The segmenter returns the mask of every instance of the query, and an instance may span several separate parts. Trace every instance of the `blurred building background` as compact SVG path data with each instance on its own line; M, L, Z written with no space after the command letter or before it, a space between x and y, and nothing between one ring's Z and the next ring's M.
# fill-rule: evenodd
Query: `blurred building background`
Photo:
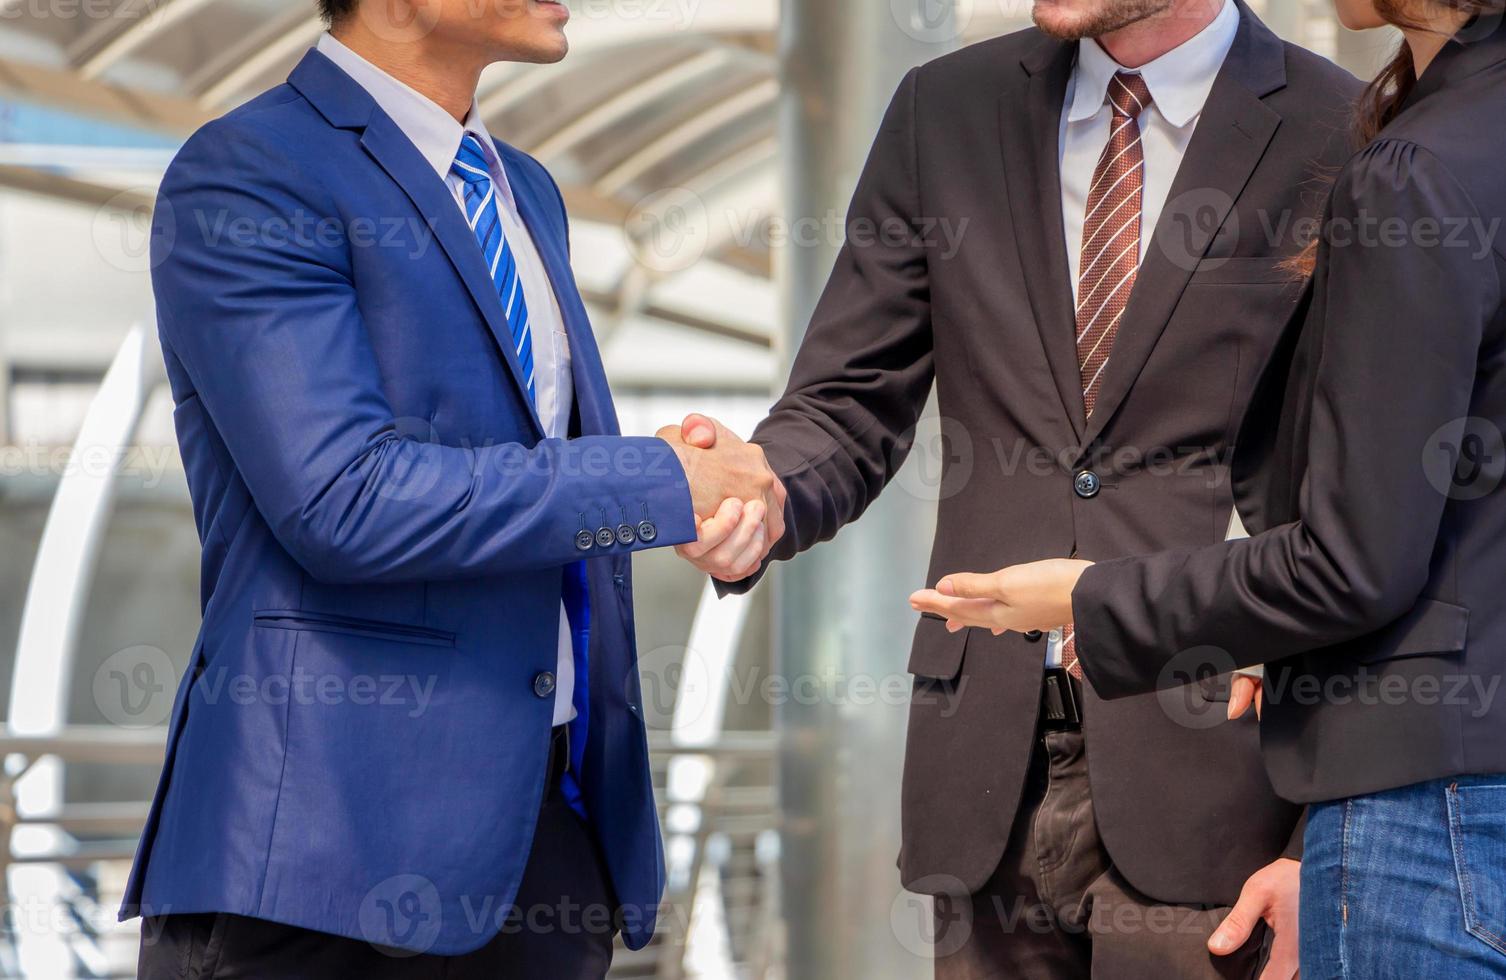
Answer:
M5 708L0 976L132 976L136 924L115 925L114 908L157 770L160 728L198 626L197 542L155 352L146 235L156 184L179 143L201 123L280 81L322 30L310 0L0 0L0 619L0 702ZM716 414L746 435L781 385L784 363L840 241L840 214L889 91L909 65L1029 23L1025 0L572 0L571 56L559 67L499 66L485 76L479 101L492 133L537 155L559 179L573 218L574 260L628 433L648 433L694 409ZM894 867L909 624L901 597L921 581L930 514L924 457L906 485L842 540L833 557L800 564L747 599L715 603L700 578L670 555L652 552L637 559L639 640L672 873L663 937L647 951L619 957L619 976L819 979L929 976L925 904L900 892ZM1382 51L1337 29L1325 0L1269 0L1252 4L1276 30L1368 76Z

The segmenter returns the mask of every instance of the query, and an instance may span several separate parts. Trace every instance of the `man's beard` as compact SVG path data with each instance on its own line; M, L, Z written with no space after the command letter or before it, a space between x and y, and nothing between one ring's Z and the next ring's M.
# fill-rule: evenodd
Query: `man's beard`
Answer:
M1037 2L1032 9L1033 22L1044 33L1060 40L1071 41L1100 37L1164 12L1172 7L1174 0L1098 0L1094 7L1076 16L1054 16L1062 9L1054 4Z

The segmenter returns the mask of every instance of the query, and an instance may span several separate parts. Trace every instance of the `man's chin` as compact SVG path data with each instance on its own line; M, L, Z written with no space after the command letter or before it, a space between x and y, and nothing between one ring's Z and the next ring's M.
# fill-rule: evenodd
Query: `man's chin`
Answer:
M500 60L532 64L555 64L564 59L569 52L569 41L561 30L552 36L531 39L525 44L514 43Z
M1073 41L1101 37L1162 12L1171 6L1171 0L1138 0L1107 2L1100 0L1035 0L1032 9L1032 18L1037 28L1047 35L1060 40Z

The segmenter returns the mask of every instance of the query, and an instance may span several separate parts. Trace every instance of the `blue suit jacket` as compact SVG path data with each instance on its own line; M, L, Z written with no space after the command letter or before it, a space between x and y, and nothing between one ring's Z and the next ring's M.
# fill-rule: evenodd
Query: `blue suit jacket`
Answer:
M650 779L633 637L629 552L693 540L694 522L684 471L663 441L620 437L603 368L569 265L566 217L556 185L536 160L499 143L520 209L549 271L570 339L577 402L572 440L545 439L523 387L504 315L477 243L447 189L394 123L355 82L312 51L286 83L197 132L165 175L154 224L154 284L177 427L202 544L203 630L173 711L165 765L121 915L224 911L420 951L454 955L483 946L497 931L526 865L543 787L550 734L560 595L583 583L590 607L587 731L574 732L581 798L602 847L630 947L647 943L663 884L662 849Z

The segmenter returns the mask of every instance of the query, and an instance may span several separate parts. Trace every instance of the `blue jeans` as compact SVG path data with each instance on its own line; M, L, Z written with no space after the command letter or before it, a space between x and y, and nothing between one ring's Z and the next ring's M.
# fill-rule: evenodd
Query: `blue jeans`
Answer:
M1306 830L1301 881L1301 980L1471 980L1506 977L1506 775L1462 777L1426 782L1390 791L1311 806Z

